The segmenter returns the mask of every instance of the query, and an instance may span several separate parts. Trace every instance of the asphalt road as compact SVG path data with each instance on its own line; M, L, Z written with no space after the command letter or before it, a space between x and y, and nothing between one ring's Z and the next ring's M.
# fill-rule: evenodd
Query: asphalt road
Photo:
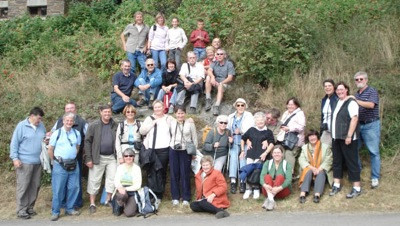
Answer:
M24 225L34 226L55 225L104 226L108 225L125 226L137 225L148 226L159 225L168 226L209 225L207 226L215 225L219 226L254 225L256 226L261 225L292 225L308 226L312 225L321 226L327 225L332 226L336 225L341 226L400 226L400 213L356 213L352 214L334 213L314 213L299 212L293 213L269 212L256 214L240 215L236 214L224 219L216 219L213 215L203 214L190 214L183 216L152 216L146 219L141 217L127 218L123 216L101 219L95 219L75 217L62 217L56 222L52 222L46 219L14 220L4 221L0 221L0 225L4 226L9 225L15 226Z

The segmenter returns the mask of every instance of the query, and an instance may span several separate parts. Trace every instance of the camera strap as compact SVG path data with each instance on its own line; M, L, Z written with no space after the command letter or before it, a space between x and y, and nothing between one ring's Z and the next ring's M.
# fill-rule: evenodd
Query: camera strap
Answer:
M182 145L183 137L183 130L185 122L185 121L184 119L182 127L179 127L181 134L181 140L180 144ZM177 120L176 122L176 126L174 136L174 147L176 143L176 136L178 128L178 126L179 122Z

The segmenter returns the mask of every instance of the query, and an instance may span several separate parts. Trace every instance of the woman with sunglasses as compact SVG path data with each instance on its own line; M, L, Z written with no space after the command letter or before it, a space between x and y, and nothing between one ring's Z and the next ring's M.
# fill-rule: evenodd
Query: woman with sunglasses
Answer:
M230 193L235 194L237 190L237 182L238 172L239 168L246 164L245 158L239 159L241 140L243 134L250 128L254 126L254 119L252 114L246 110L248 106L246 102L243 98L238 98L232 106L237 110L233 113L228 116L228 127L233 137L233 142L232 147L229 153L229 175L231 184L230 187ZM241 193L245 192L245 182L240 182L240 191Z
M135 215L137 211L137 207L134 196L134 191L141 189L142 179L141 170L139 166L134 162L135 157L135 153L133 149L127 148L123 153L124 162L118 166L115 177L114 182L116 189L114 193L114 197L119 206L122 206L124 214L128 217L131 217Z
M229 149L230 143L232 143L233 139L230 135L229 129L227 129L228 121L228 117L225 115L219 115L216 120L216 126L208 132L205 142L203 146L203 154L212 156L214 160L214 168L219 171L222 171L226 161Z
M125 120L118 125L116 133L116 138L115 143L118 161L120 165L125 162L122 154L125 149L130 148L135 151L135 163L138 164L139 162L139 153L142 142L140 132L139 134L140 122L135 119L136 113L136 108L132 105L128 103L123 110L123 115L125 116Z

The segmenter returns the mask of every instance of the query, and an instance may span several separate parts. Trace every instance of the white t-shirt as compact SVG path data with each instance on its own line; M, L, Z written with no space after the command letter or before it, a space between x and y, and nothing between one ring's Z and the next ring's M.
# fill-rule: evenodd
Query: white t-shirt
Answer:
M332 124L332 138L335 139L335 128L337 115L338 113L345 101L343 100L338 100L338 102L332 117L333 117ZM359 112L359 106L356 101L351 101L348 106L347 109L350 117L358 116ZM352 140L356 140L357 139L356 134L354 134L354 139Z
M327 123L328 127L328 131L331 131L331 122L332 112L330 104L330 100L328 97L327 99L324 106L323 107L322 111L323 115L323 123Z

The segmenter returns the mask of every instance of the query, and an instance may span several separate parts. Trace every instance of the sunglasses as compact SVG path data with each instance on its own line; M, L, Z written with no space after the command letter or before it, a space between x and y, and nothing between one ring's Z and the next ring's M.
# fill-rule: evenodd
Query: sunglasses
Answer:
M357 78L354 80L358 82L359 81L363 81L365 79L363 78Z
M222 53L216 53L216 55L225 55Z
M245 104L237 104L236 107L245 107Z
M124 155L125 158L130 157L134 157L134 155Z
M227 122L220 122L218 123L227 125L229 123Z
M135 114L135 112L133 111L126 111L127 114L131 113Z
M147 66L154 66L154 64L147 64Z

